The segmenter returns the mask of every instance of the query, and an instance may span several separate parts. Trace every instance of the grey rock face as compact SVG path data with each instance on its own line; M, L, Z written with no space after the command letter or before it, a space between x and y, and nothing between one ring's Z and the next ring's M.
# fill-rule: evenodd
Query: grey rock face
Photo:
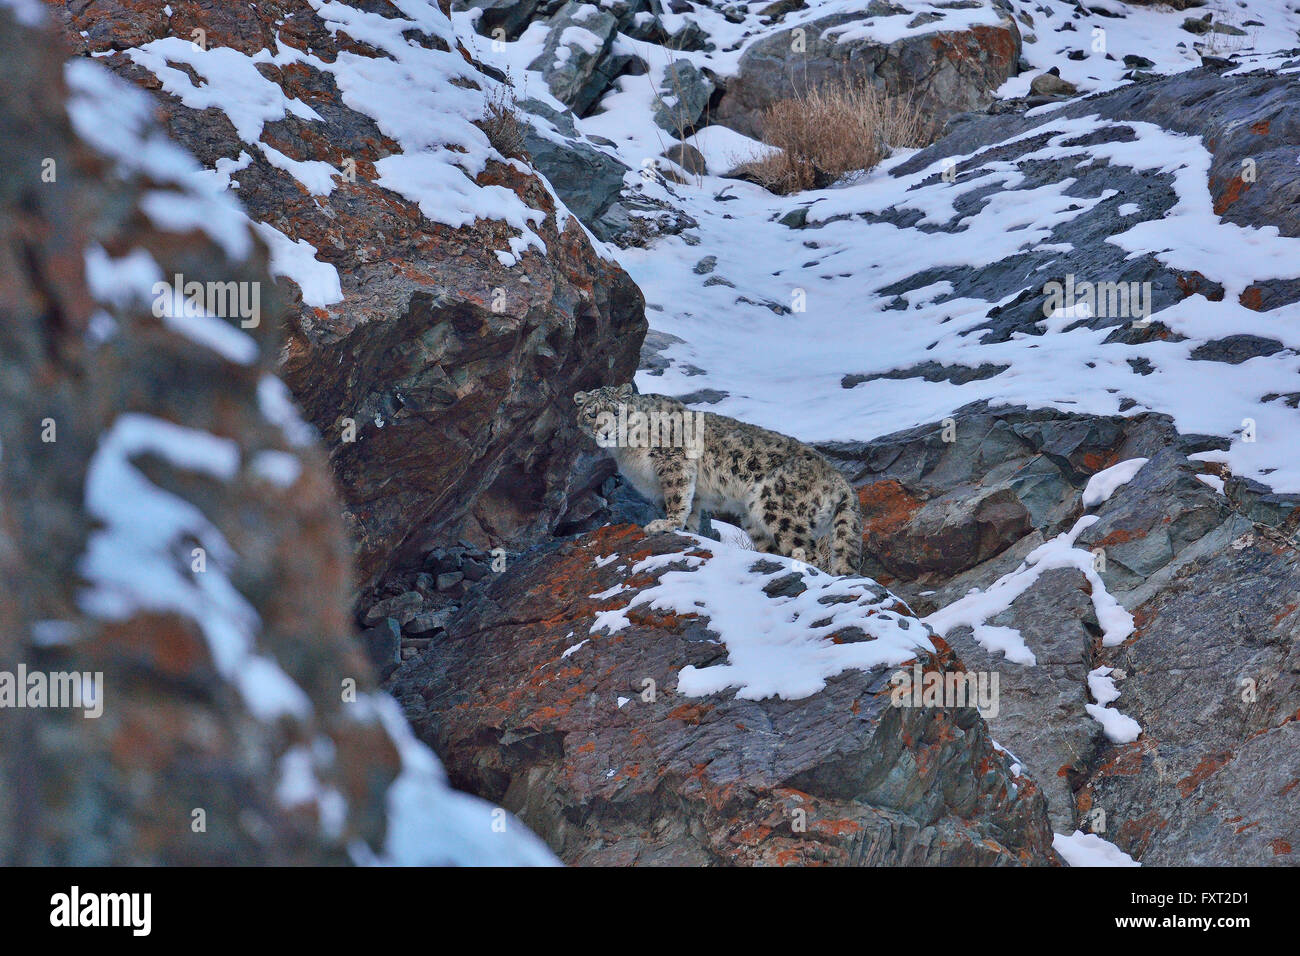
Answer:
M1104 814L1108 837L1136 857L1155 865L1294 865L1293 849L1300 838L1300 815L1296 814L1295 792L1300 775L1300 735L1294 718L1300 707L1300 655L1295 638L1300 629L1300 580L1295 543L1285 544L1236 517L1208 547L1170 574L1168 581L1133 609L1140 626L1134 638L1105 657L1128 675L1122 686L1122 709L1141 724L1145 733L1136 742L1111 749L1093 768L1079 797L1080 808Z
M1002 552L1033 530L1054 535L1078 509L1076 496L1088 474L1101 468L1122 434L1123 420L1064 416L1050 411L992 410L978 403L953 413L956 426L947 442L942 426L923 426L865 443L835 443L818 446L855 484L860 486L866 529L867 572L887 583L896 578L914 579L923 584L975 567Z
M1208 342L1194 349L1191 355L1193 359L1222 362L1226 364L1239 364L1253 357L1271 355L1283 349L1283 343L1277 340L1254 335L1233 335Z
M451 9L478 9L482 11L475 25L477 31L485 36L496 38L500 30L500 38L512 41L518 38L532 20L539 7L539 0L453 0Z
M1077 825L1073 788L1103 745L1096 723L1084 709L1091 702L1085 678L1092 667L1094 636L1085 623L1093 612L1082 574L1065 569L1046 572L1032 590L1007 611L989 621L992 625L1016 627L1037 658L1032 668L1013 665L975 640L970 628L963 627L950 632L946 637L970 671L999 674L998 712L986 717L992 737L1013 752L1043 791L1054 831L1069 834Z
M841 382L842 387L851 388L862 383L884 379L896 379L919 378L931 382L946 381L955 384L960 384L992 378L1006 370L1010 366L985 363L975 367L942 364L935 362L925 362L905 369L862 375L846 375Z
M1104 548L1106 565L1103 575L1109 590L1116 593L1134 590L1222 524L1229 514L1229 502L1198 479L1184 458L1186 453L1158 445L1151 450L1149 463L1100 510L1100 520L1080 534L1079 543L1086 548Z

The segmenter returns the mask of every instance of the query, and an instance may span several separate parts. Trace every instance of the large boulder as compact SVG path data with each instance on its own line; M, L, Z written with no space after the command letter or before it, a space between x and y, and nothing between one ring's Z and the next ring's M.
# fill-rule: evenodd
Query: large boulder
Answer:
M672 33L660 17L642 10L619 22L621 31L633 39L658 45L673 51L712 51L716 48L705 31L695 20L680 19L674 24Z
M122 0L58 7L72 45L153 92L166 127L222 183L231 183L272 251L272 269L286 279L292 303L281 374L325 440L355 542L363 587L436 544L464 538L479 546L519 545L545 535L566 510L578 438L569 409L572 392L630 377L645 328L642 295L617 264L596 254L577 220L561 212L544 183L511 151L510 118L492 122L500 88L471 62L436 3L323 5L294 0L271 7L210 1L177 5L171 14Z
M917 582L917 590L938 585L999 555L1033 532L1053 535L1079 514L1078 495L1089 475L1114 462L1115 449L1124 433L1125 420L1119 417L1069 416L1049 410L997 409L980 402L953 412L951 429L928 424L866 442L827 443L819 447L857 485L864 518L864 542L867 570L887 582ZM918 603L922 608L938 604L934 599Z
M0 628L0 859L4 865L314 865L353 862L460 864L547 862L550 854L516 822L503 839L491 806L450 790L434 756L414 740L391 699L381 693L351 631L351 553L323 450L274 372L287 302L267 271L267 250L238 204L152 121L153 100L92 59L74 58L52 33L0 3L0 58L8 72L0 129L10 165L0 184ZM201 288L203 309L185 306L189 282L232 284L234 300ZM235 312L233 300L261 308Z
M470 600L449 626L447 636L401 667L389 683L422 738L442 748L452 781L512 808L567 862L583 864L683 864L988 865L1056 863L1042 798L1032 779L1015 775L974 707L892 706L890 678L901 669L948 675L962 664L886 591L868 579L835 578L786 559L668 534L649 537L625 524L563 542L516 562Z
M725 82L726 91L717 105L715 121L751 136L762 136L762 113L778 101L794 98L814 88L839 82L869 82L894 94L908 94L919 109L939 125L951 115L988 106L996 89L1016 72L1020 51L1020 33L1013 18L994 4L984 5L981 17L972 18L968 9L954 9L927 23L910 20L906 10L875 2L867 12L838 13L762 36L743 51L737 74ZM949 16L962 18L960 25L947 26ZM901 39L887 38L901 28Z

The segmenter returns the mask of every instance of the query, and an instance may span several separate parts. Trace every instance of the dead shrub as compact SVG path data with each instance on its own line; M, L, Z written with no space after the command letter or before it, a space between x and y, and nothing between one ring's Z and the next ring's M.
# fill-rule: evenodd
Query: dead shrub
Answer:
M486 102L484 114L475 122L484 132L492 146L503 155L509 158L526 159L523 120L518 113L512 88L507 84L502 84L495 89Z
M779 149L746 159L735 171L782 195L830 185L849 172L872 169L895 148L918 147L932 142L934 126L912 103L910 97L888 95L870 83L844 81L812 89L805 94L773 104L762 114L762 141Z

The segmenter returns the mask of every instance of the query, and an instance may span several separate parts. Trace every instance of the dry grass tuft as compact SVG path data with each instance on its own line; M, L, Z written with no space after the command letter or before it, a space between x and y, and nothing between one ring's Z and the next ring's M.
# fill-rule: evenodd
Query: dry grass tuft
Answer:
M475 123L483 130L492 146L505 156L511 158L526 158L523 121L518 112L512 87L503 83L493 91L486 104L484 114Z
M778 149L743 161L735 172L748 176L774 192L784 194L828 186L850 172L871 169L889 155L891 148L922 147L933 140L935 125L914 106L909 97L888 96L869 83L844 81L814 89L803 95L775 103L762 114L763 142Z

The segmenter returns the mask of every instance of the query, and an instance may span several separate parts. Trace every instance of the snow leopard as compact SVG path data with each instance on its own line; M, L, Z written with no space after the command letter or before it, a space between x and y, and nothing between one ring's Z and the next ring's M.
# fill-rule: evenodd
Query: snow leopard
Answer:
M636 393L630 384L575 393L578 428L611 453L623 478L642 495L665 511L665 517L649 522L644 529L650 535L683 528L698 533L703 513L740 524L758 550L795 558L837 575L858 575L862 548L862 519L857 496L845 478L819 453L794 438L718 414L691 410L670 396Z

